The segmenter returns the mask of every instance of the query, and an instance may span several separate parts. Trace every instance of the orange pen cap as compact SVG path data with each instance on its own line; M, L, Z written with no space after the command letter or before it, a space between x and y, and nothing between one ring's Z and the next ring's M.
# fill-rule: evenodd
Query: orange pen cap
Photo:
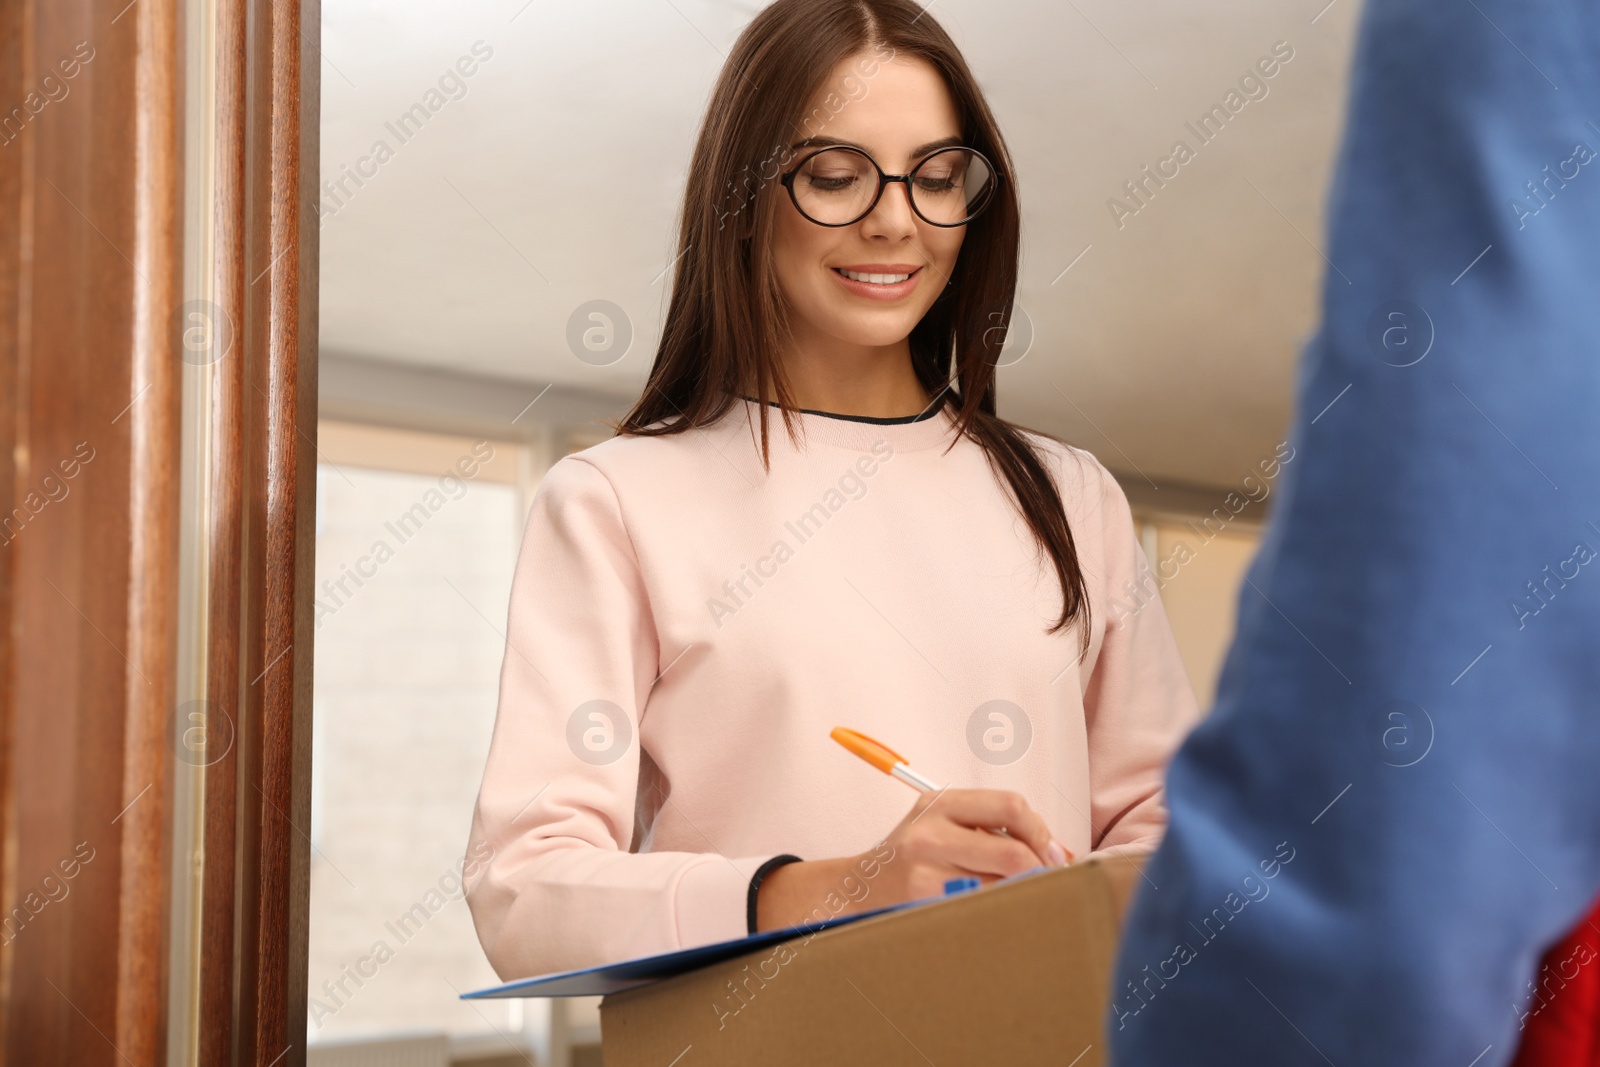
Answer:
M830 732L830 737L854 754L886 773L892 773L894 765L907 763L904 757L880 742L857 731L842 727L836 727Z

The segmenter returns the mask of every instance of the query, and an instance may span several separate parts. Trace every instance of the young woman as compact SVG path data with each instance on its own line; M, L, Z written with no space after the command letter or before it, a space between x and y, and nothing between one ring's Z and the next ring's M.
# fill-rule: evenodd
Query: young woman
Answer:
M1019 210L1014 172L996 123L961 55L934 19L912 0L777 0L745 29L718 80L690 167L673 291L647 389L612 439L557 461L538 488L513 585L498 716L470 836L474 856L487 856L466 897L489 960L506 979L630 958L938 893L947 877L976 874L984 882L1108 850L1152 849L1164 827L1162 770L1198 711L1120 487L1091 454L998 418L994 374L1018 274ZM918 795L830 741L833 726L853 727L899 750L944 791Z

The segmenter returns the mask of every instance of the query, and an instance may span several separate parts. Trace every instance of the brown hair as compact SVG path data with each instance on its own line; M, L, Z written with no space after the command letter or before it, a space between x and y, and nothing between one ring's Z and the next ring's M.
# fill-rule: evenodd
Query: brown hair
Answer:
M1081 657L1089 645L1089 597L1058 489L1031 441L996 413L995 371L1013 306L1018 268L1020 210L1011 160L1000 131L964 59L945 31L913 0L778 0L757 14L736 42L716 82L690 164L679 233L675 277L653 367L644 394L616 428L619 435L675 434L720 419L750 382L763 402L772 384L788 431L794 437L796 414L779 359L787 323L770 251L774 216L782 190L775 179L789 161L791 136L817 116L800 113L840 61L867 52L880 59L906 55L926 61L943 76L961 120L964 142L992 161L999 179L992 203L969 225L949 284L908 337L914 373L937 405L955 401L957 431L983 448L993 472L1007 480L1022 516L1054 564L1063 594L1062 616L1046 631L1054 634L1082 615ZM768 404L760 404L762 462L768 463Z

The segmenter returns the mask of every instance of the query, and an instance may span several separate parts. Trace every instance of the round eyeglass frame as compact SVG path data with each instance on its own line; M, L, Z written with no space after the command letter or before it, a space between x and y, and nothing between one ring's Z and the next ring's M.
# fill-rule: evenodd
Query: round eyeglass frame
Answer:
M898 182L905 184L911 208L918 217L930 225L948 229L967 225L980 215L992 202L1000 180L999 172L988 158L974 148L956 145L937 150L922 159L904 175L887 174L871 155L860 149L845 145L830 145L807 154L792 168L780 177L780 182L786 189L797 211L808 221L816 225L834 228L856 224L873 212L890 183ZM800 204L794 188L794 179L801 169L814 157L828 151L849 151L866 159L878 176L878 187L871 201L858 216L845 222L833 223L822 222L809 215ZM910 181L924 165L945 152L964 151L976 156L989 169L991 186L974 211L961 221L953 223L941 223L928 218L917 206Z

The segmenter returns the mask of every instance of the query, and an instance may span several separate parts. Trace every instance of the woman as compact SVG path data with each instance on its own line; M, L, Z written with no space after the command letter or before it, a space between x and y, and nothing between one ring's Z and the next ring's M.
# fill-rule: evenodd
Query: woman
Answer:
M673 292L648 387L613 439L557 461L537 491L513 585L499 711L470 839L489 859L467 896L487 957L505 979L620 960L938 893L947 877L976 874L984 883L1073 856L1153 848L1163 828L1162 769L1198 711L1120 487L1092 455L996 417L994 375L1017 278L1019 208L1011 163L996 124L960 54L933 18L909 0L779 0L752 20L719 77L690 167ZM842 724L902 750L917 770L952 787L916 797L828 739ZM775 411L788 432L768 433Z

